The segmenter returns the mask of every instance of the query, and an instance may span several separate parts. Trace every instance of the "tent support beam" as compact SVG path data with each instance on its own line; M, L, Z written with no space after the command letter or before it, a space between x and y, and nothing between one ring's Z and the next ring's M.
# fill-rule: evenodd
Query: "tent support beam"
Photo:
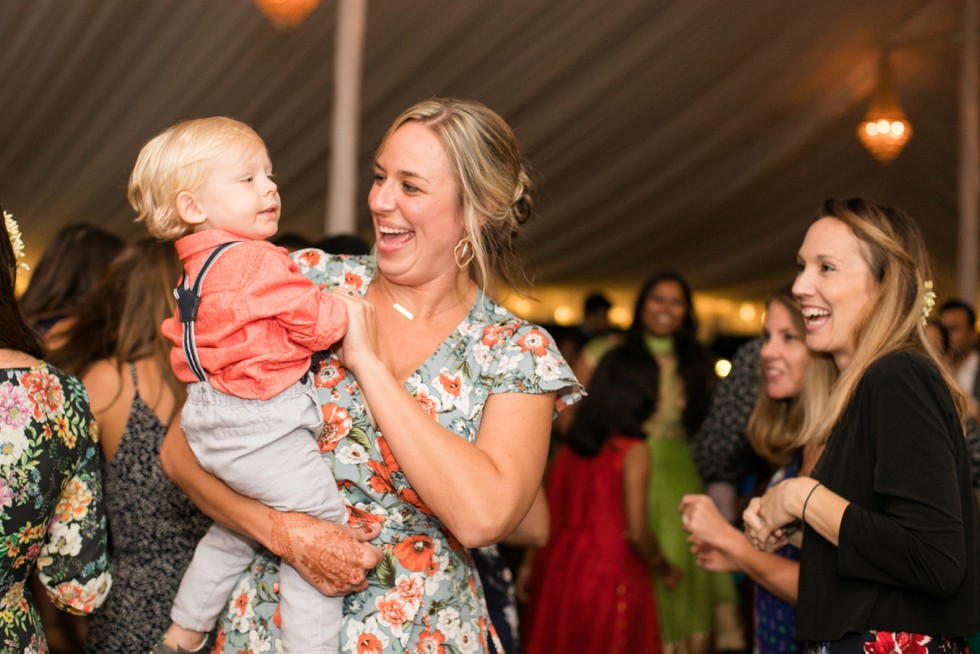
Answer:
M364 41L367 7L367 0L338 0L335 63L334 105L331 140L332 145L328 178L328 195L324 226L324 236L345 233L356 233L356 208L358 185L358 151L360 131L360 107Z
M960 143L959 166L959 203L960 215L958 253L958 294L964 300L975 305L977 301L978 251L978 177L980 170L978 123L978 65L977 61L978 19L977 0L963 0L962 33L963 40L960 83Z

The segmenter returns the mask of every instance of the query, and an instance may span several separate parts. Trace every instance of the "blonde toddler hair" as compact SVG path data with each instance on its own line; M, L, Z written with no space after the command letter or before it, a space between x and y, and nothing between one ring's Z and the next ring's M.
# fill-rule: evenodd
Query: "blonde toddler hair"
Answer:
M177 212L177 196L184 191L197 191L206 180L209 173L208 162L223 152L230 144L251 141L265 147L263 141L251 127L235 119L224 117L208 117L183 121L169 128L149 141L140 151L129 180L128 197L130 204L137 213L136 222L144 222L152 235L159 239L176 239L191 232L192 226L183 221Z

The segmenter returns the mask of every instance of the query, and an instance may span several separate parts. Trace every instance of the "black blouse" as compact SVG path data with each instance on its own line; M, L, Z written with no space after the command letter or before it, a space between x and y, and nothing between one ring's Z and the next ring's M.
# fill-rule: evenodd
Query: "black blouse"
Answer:
M832 431L825 451L811 475L850 503L843 516L837 548L808 527L805 531L802 551L796 636L803 641L836 640L848 632L871 630L902 631L940 636L968 636L980 631L980 599L978 513L972 492L965 439L951 396L932 360L912 352L896 352L883 357L868 367L839 423Z

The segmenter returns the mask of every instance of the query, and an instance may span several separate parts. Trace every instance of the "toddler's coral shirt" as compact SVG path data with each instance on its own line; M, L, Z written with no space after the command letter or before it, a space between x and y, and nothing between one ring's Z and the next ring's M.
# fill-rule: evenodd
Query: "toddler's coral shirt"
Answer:
M247 399L269 399L292 385L310 369L311 353L329 348L346 333L348 312L342 300L323 292L302 274L283 249L264 241L249 240L221 230L208 230L183 237L174 243L190 283L196 278L209 253L220 244L230 241L242 241L221 254L204 279L195 327L195 337L199 359L211 385L221 392ZM162 333L176 345L171 352L171 364L178 379L185 382L197 382L182 349L183 326L177 313L163 322Z

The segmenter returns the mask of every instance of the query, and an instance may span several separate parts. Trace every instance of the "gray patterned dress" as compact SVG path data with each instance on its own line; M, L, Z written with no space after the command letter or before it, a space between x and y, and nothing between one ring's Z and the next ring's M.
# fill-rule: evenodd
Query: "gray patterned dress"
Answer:
M113 585L106 602L91 618L86 650L90 653L120 654L126 652L145 652L162 636L170 622L170 608L183 574L190 561L197 543L211 523L174 484L165 477L159 462L160 448L167 429L137 392L119 448L109 462L103 464L103 477L108 518ZM136 387L135 367L129 366Z

